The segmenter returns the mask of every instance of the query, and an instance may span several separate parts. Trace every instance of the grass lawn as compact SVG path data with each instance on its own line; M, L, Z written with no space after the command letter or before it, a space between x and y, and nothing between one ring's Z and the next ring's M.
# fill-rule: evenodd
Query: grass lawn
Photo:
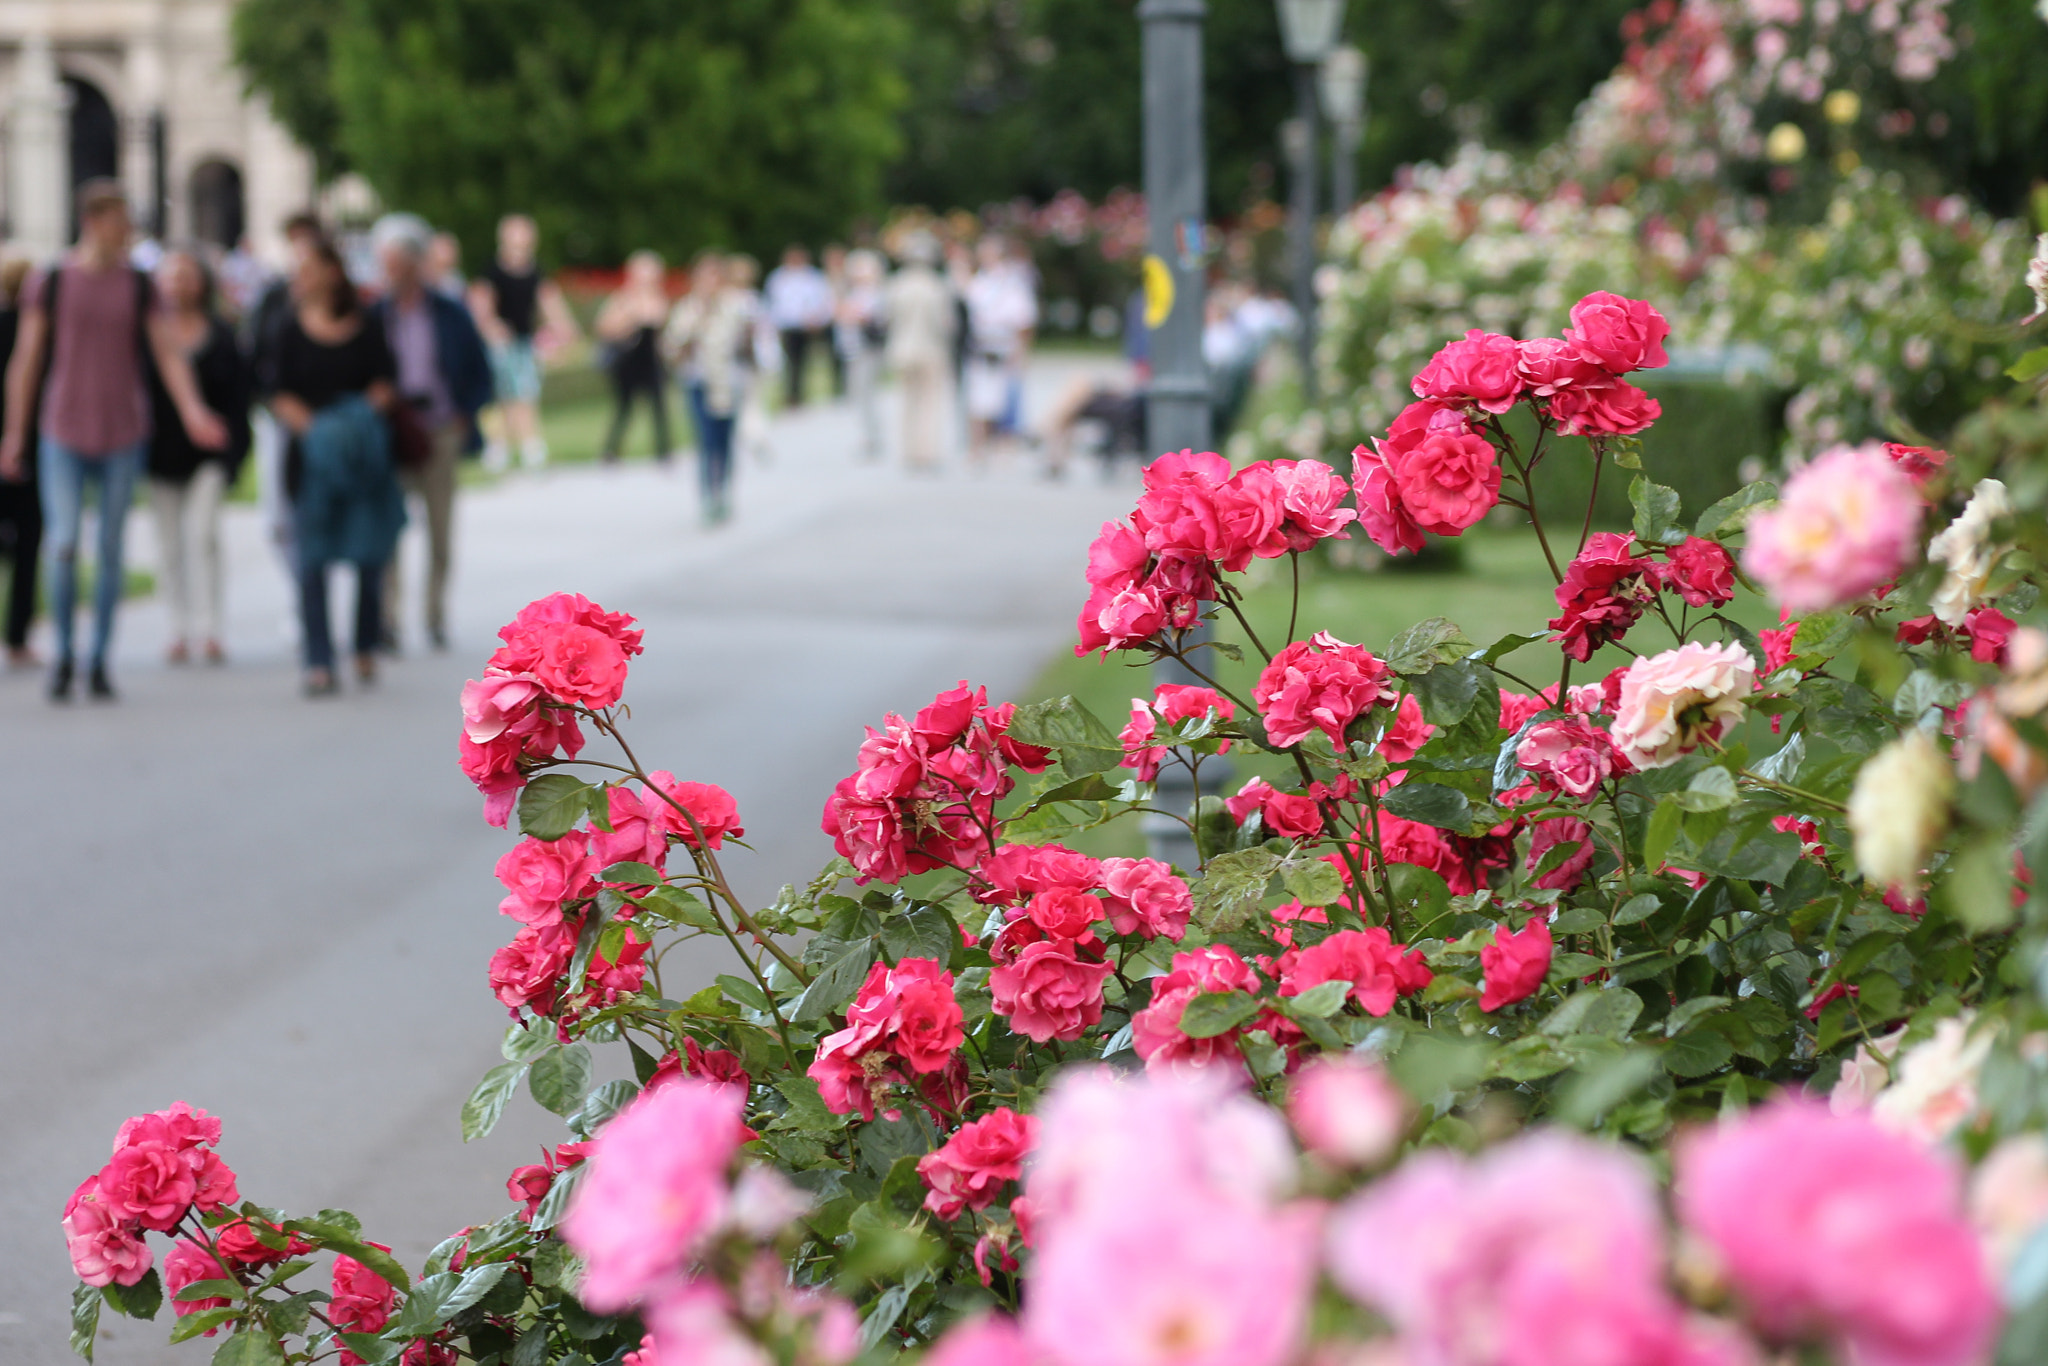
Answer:
M1537 634L1557 611L1553 581L1532 532L1481 528L1465 536L1465 562L1457 570L1339 570L1313 557L1305 558L1296 639L1322 629L1381 654L1396 634L1421 620L1442 616L1456 623L1481 647L1511 633ZM1070 646L1049 663L1020 701L1073 695L1115 731L1127 721L1132 698L1151 694L1150 669L1132 666L1122 656L1075 658ZM1247 592L1247 614L1264 644L1276 651L1286 639L1291 595L1285 561L1255 561L1251 574L1239 577ZM1244 648L1246 658L1238 663L1205 651L1220 681L1241 698L1248 698L1262 661L1227 615L1218 634ZM1540 642L1521 647L1500 660L1500 667L1539 687L1557 682L1563 657L1555 646ZM1097 856L1143 853L1137 821L1129 819L1078 838L1072 843ZM1276 756L1235 752L1228 757L1230 792L1256 773L1277 782L1293 781L1294 768ZM1571 670L1574 683L1594 681L1631 660L1626 652L1610 646ZM1653 614L1639 623L1628 639L1637 649L1654 652L1670 646L1670 634ZM1738 598L1731 615L1752 630L1777 624L1760 598ZM1077 610L1086 590L1076 564L1073 598ZM1719 641L1718 628L1710 624L1696 639ZM1519 690L1513 679L1501 678L1502 687ZM1667 609L1681 606L1674 596L1666 595Z

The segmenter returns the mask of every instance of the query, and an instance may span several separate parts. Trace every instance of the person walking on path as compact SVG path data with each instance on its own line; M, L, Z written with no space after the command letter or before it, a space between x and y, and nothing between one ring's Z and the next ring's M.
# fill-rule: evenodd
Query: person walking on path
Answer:
M764 284L768 317L780 337L784 360L785 400L790 409L803 404L806 362L813 342L826 340L834 317L834 294L826 274L813 264L807 248L793 244L785 249L780 265L769 274Z
M852 397L860 423L862 459L873 461L882 458L882 440L878 396L885 329L882 318L885 266L880 255L871 249L859 248L846 255L844 289L840 292L834 332L835 353L842 359L848 393Z
M252 448L256 466L258 501L272 540L295 579L297 560L292 544L291 499L285 480L285 459L289 435L266 406L274 390L277 349L280 338L297 313L293 293L304 263L325 237L317 217L304 211L289 216L281 226L288 254L284 273L269 280L244 319L242 345L250 361L251 375L259 407L252 420Z
M396 363L398 393L425 436L424 460L409 468L401 467L401 483L421 500L426 522L429 560L423 613L429 640L436 650L447 648L447 586L452 563L453 512L459 460L465 451L481 449L478 416L493 394L484 343L465 304L427 288L423 266L431 234L425 222L411 214L389 214L374 224L372 236L387 287L375 310ZM384 604L385 644L396 649L403 606L394 556Z
M336 561L355 565L357 580L354 647L359 682L372 683L384 626L382 607L386 570L406 520L405 497L395 468L387 418L397 404L399 367L380 321L363 308L338 252L323 239L300 266L295 287L297 307L279 335L271 409L290 436L286 462L287 482L294 500L299 594L307 696L326 696L339 690L328 608L328 569Z
M759 287L759 262L743 252L721 258L727 286L739 299L747 316L750 340L741 365L750 380L742 386L742 397L734 434L736 456L751 459L762 468L772 463L773 447L769 437L768 376L778 372L783 361L780 339L768 317Z
M9 582L3 625L8 667L13 670L31 669L39 663L27 642L35 611L42 524L39 489L35 476L35 462L25 460L22 479L0 481L0 552L7 561ZM0 373L14 349L18 329L20 294L30 268L27 260L13 259L0 266ZM0 386L0 429L4 429L5 400L4 386Z
M212 278L194 251L180 247L165 252L155 276L173 342L192 368L204 403L221 415L228 429L228 444L215 451L192 442L177 419L175 406L160 376L151 371L153 426L146 464L161 553L164 593L169 602L173 626L168 662L181 665L191 659L195 640L206 662L216 664L226 661L221 639L223 588L219 517L226 490L234 484L251 445L249 371L232 330L216 311Z
M957 311L956 294L936 268L940 248L929 233L913 233L901 246L902 265L888 282L882 310L887 329L886 354L900 381L902 393L902 444L905 463L913 473L935 473L940 467L944 445L947 380L952 364Z
M676 305L663 336L664 351L680 363L680 380L698 432L703 519L710 527L723 523L730 515L729 491L734 433L746 389L753 330L753 311L745 292L729 278L725 261L708 253L698 262L690 294Z
M606 463L616 463L635 399L643 397L652 405L656 460L665 464L671 456L663 369L658 342L670 312L663 259L651 250L640 250L628 257L622 286L607 297L597 316L595 332L606 353L605 365L613 384L615 403L613 417L599 456Z
M33 277L25 292L17 342L6 373L6 425L0 437L0 479L20 479L31 431L40 430L38 469L58 652L48 690L53 701L69 701L75 673L74 649L78 546L87 485L97 485L99 529L89 687L96 700L115 697L106 666L124 577L124 529L135 483L141 471L152 418L145 366L152 357L190 441L204 449L223 449L230 435L221 418L205 406L186 358L177 347L149 277L126 264L132 225L120 182L94 178L78 187L80 242L58 267Z
M470 287L470 306L488 345L502 436L485 448L486 469L507 469L514 447L529 470L546 464L549 452L540 424L541 373L535 341L543 322L551 333L567 341L579 332L559 288L541 274L536 261L538 236L534 219L521 213L502 217L497 228L497 255Z
M976 467L985 466L997 438L1014 434L1021 424L1022 371L1031 335L1038 322L1035 289L1027 267L1013 259L1003 239L989 235L977 245L978 268L965 289L971 345L965 376L966 407L969 420L969 454Z

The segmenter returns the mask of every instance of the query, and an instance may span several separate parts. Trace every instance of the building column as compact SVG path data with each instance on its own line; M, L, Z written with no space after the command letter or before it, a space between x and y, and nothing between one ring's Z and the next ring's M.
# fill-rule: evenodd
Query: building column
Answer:
M143 39L133 42L126 51L125 75L126 95L121 121L119 160L123 185L139 231L163 240L168 230L160 189L162 180L158 126L163 116L164 63L162 50L153 40Z
M25 38L18 58L14 100L9 115L9 205L12 236L16 245L33 260L44 263L61 255L68 241L69 156L65 93L47 34L32 33Z

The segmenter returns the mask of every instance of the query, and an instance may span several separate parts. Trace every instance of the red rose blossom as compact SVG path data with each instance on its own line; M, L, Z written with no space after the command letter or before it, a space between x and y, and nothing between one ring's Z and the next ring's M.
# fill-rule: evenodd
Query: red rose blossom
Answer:
M929 1189L924 1205L941 1219L956 1219L967 1209L982 1210L995 1200L1005 1185L1021 1178L1023 1161L1036 1139L1037 1120L1000 1106L985 1117L962 1126L943 1146L925 1155L917 1164L918 1174Z
M1512 932L1504 925L1496 929L1493 943L1481 946L1480 955L1485 984L1479 1005L1483 1011L1491 1012L1529 997L1541 988L1552 958L1552 939L1548 923L1542 916L1535 916L1518 932Z

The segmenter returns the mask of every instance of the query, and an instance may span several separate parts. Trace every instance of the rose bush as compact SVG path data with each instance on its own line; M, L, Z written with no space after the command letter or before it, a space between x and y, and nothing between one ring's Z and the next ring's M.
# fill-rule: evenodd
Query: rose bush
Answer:
M85 1352L103 1308L147 1318L171 1295L178 1338L221 1333L223 1366L306 1362L827 1366L925 1348L941 1366L1270 1366L1349 1359L1470 1366L1741 1366L1787 1360L1901 1366L2037 1361L2048 1348L2048 899L2030 873L2048 836L2048 614L2039 603L2048 419L2017 403L1953 453L1871 447L1822 455L1785 492L1758 483L1691 515L1641 468L1625 375L1662 358L1665 320L1645 302L1596 292L1548 339L1465 336L1415 378L1416 404L1341 475L1323 461L1242 467L1193 451L1155 460L1129 521L1105 526L1087 565L1078 646L1192 673L1137 703L1121 736L1071 697L1012 707L965 683L868 731L820 816L840 855L810 883L749 906L726 878L742 815L722 788L646 768L624 735L624 670L641 643L632 620L563 594L530 605L463 700L462 761L491 818L522 831L498 867L511 934L487 978L512 1015L503 1055L462 1110L466 1135L488 1132L520 1086L567 1121L568 1141L510 1175L500 1216L451 1236L413 1277L340 1211L300 1218L244 1200L220 1154L221 1123L185 1105L132 1120L63 1213ZM1528 513L1556 578L1557 618L1489 643L1434 618L1385 641L1351 642L1322 622L1262 641L1245 606L1244 571L1359 532L1398 552L1411 524L1451 525L1499 503ZM1632 476L1628 533L1548 530L1533 509L1566 427L1590 431L1590 459ZM1092 856L1062 842L1141 813L1186 827L1192 860ZM722 941L736 969L707 984L663 981L663 952L693 937ZM1232 796L1201 780L1226 746L1269 764ZM1160 773L1188 769L1196 804L1159 808ZM1742 623L1761 590L1782 613L1775 628Z

